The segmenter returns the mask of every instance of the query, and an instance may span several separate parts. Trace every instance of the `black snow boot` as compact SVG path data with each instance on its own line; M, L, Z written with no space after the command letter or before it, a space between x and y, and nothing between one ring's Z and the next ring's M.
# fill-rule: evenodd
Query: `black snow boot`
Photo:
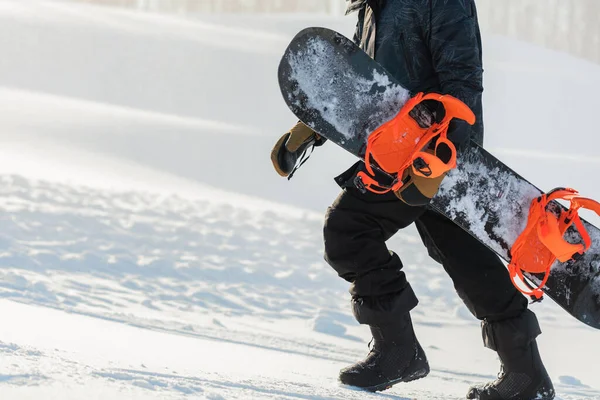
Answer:
M339 380L342 384L353 386L369 391L379 391L387 389L397 383L411 381L425 377L430 371L426 356L415 335L410 316L408 312L399 315L395 313L409 305L411 309L416 303L416 298L410 288L402 297L394 299L390 302L377 305L373 308L373 304L367 305L363 299L353 299L353 309L359 322L369 321L373 337L371 349L365 360L356 363L340 371ZM412 299L414 296L414 305L407 303L402 304L402 300L407 298ZM383 317L394 316L393 321ZM383 308L387 312L382 312Z
M527 310L520 316L513 319L494 322L483 321L483 328L484 344L489 348L498 352L501 363L501 371L497 380L484 385L471 387L467 395L467 399L492 400L552 400L556 395L550 378L542 362L535 339L541 332L535 314Z

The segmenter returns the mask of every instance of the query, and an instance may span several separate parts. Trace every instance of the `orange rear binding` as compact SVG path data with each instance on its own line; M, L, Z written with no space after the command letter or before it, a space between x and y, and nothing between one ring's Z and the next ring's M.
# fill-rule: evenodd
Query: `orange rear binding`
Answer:
M459 100L449 95L442 95L433 93L427 94L419 93L408 101L394 118L377 128L368 138L365 156L365 163L368 174L360 171L358 175L366 189L381 194L399 190L403 184L401 179L405 170L412 168L413 173L422 177L435 178L440 176L456 166L456 149L453 143L447 139L448 126L453 118L459 118L473 125L475 121L475 116L468 106ZM427 100L437 101L443 105L445 112L442 119L423 126L410 115L415 107ZM394 182L390 185L382 184L375 179L375 172L372 167L372 163L395 178Z
M530 209L526 227L514 244L511 250L512 260L508 267L513 284L523 293L540 300L544 294L542 290L548 279L551 268L555 261L565 262L577 258L590 248L591 240L577 212L581 208L591 209L600 215L600 204L594 200L578 196L578 192L569 188L557 188L533 200ZM544 277L538 287L534 288L524 280L523 272L544 273ZM567 229L574 224L582 239L582 243L574 244L567 242L564 237ZM557 212L548 209L549 202L559 199L571 202L568 210L561 209ZM523 289L519 284L520 283L528 289Z

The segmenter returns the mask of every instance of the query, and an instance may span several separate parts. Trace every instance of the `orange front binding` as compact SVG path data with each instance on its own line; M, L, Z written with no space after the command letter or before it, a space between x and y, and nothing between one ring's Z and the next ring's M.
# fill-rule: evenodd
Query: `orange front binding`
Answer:
M590 209L600 215L600 203L588 198L580 197L577 191L567 188L558 188L533 200L530 209L526 227L514 244L511 250L512 259L508 267L513 284L524 294L540 299L544 295L542 290L548 279L551 268L555 261L565 262L575 259L588 250L591 245L591 239L584 226L578 214L580 208ZM539 286L535 288L531 286L524 280L523 272L527 272L539 274L544 272L544 277ZM564 237L567 229L574 224L581 237L582 243L574 244L567 242ZM553 211L548 208L550 201L560 199L570 201L570 206L568 210Z
M408 101L394 118L377 128L368 138L365 156L365 163L368 174L362 172L358 174L365 188L375 193L386 193L390 191L396 191L402 187L401 177L406 169L411 168L414 174L429 178L435 178L440 176L456 166L456 149L453 143L447 139L448 126L453 118L459 118L473 125L475 121L475 116L468 106L459 100L449 95L442 95L433 93L427 94L419 93ZM427 100L437 101L443 105L445 112L443 118L439 121L433 121L425 126L420 125L410 114L416 106ZM394 182L390 185L381 184L374 178L376 175L372 163L395 178ZM430 145L435 142L435 146Z

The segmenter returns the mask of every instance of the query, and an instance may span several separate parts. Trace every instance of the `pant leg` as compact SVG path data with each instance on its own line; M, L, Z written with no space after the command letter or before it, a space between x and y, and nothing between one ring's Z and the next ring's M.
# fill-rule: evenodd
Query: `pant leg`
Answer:
M541 330L535 314L527 308L527 299L514 287L504 264L497 255L451 221L439 214L428 210L415 223L423 241L432 257L442 264L454 283L457 292L473 315L482 321L481 326L484 346L497 352L505 369L509 371L524 371L528 373L542 365L535 341Z
M496 321L517 317L527 309L527 299L514 287L504 264L497 255L451 221L438 213L428 210L415 223L418 231L432 258L442 264L454 283L456 291L473 315L481 320Z
M380 195L368 192L364 193L352 188L346 188L328 209L324 224L325 259L335 269L339 276L351 283L350 293L354 296L363 297L376 297L400 292L407 284L401 261L395 253L389 251L385 242L399 230L411 224L418 216L424 212L423 208L410 207L397 199L394 194Z

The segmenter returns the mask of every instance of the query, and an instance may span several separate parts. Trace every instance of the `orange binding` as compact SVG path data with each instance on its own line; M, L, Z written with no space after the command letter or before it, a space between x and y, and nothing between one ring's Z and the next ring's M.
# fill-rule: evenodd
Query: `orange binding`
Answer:
M555 261L565 262L580 257L591 245L591 239L578 214L580 208L590 209L600 215L600 203L588 198L578 196L578 192L569 188L557 188L533 200L530 209L526 227L514 244L511 250L512 259L508 267L513 284L523 293L539 300L544 295L542 290L548 279L551 268ZM525 281L523 275L523 271L533 273L545 273L544 277L538 287L534 288ZM566 241L564 236L568 228L574 224L578 231L583 243L573 244ZM571 202L568 210L561 209L557 212L548 209L549 202L559 199ZM528 288L526 290L519 286L519 279L522 284Z
M422 177L435 178L440 176L456 166L456 149L453 143L447 139L448 126L453 118L460 118L472 125L475 123L475 116L468 106L459 100L449 95L419 93L407 101L396 116L376 129L368 138L365 156L365 163L368 174L362 171L358 173L364 187L372 192L381 194L398 190L403 186L402 177L405 170L412 168L413 173ZM410 115L414 108L426 100L433 100L439 102L444 106L445 114L441 121L436 121L424 127ZM391 185L382 184L375 179L375 173L371 164L373 160L379 168L396 178ZM435 147L432 153L426 150L435 139Z

